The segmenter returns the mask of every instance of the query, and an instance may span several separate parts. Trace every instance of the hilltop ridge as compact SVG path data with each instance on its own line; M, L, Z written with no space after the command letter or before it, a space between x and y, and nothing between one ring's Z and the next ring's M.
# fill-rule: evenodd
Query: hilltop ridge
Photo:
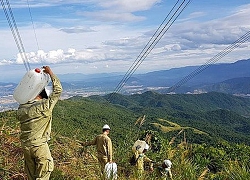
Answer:
M55 160L55 169L52 174L51 180L59 180L100 179L99 169L97 164L95 148L93 147L84 148L79 145L76 140L84 141L93 139L96 135L100 133L100 127L107 123L109 124L112 130L110 136L114 146L114 159L118 166L119 179L134 179L132 168L129 164L128 160L131 154L131 148L134 142L138 139L144 139L148 133L152 136L150 143L151 149L148 153L149 157L159 163L166 158L172 159L173 165L172 170L174 178L178 180L189 179L197 179L204 176L208 179L213 179L214 177L227 179L234 178L238 179L238 175L243 176L248 180L249 170L246 168L249 161L250 153L249 141L250 119L242 115L250 113L244 105L248 106L250 99L219 93L211 93L196 95L164 95L154 92L147 92L140 95L125 95L117 94L111 102L107 101L107 96L75 97L65 100L60 100L57 104L53 113L52 136L50 143L52 154ZM2 147L0 157L0 177L20 180L25 179L25 173L23 171L23 162L18 135L20 131L15 116L15 111L6 111L1 113L0 131ZM151 173L146 170L147 176L151 179L159 179L156 172ZM144 115L146 121L138 122L139 118Z

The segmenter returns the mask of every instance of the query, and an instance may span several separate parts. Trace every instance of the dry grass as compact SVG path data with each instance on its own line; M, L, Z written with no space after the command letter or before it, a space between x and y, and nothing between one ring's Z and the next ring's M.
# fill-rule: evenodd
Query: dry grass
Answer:
M183 129L189 129L193 130L194 133L199 134L207 135L208 137L208 134L202 131L195 128L189 127L183 127L176 123L174 123L170 121L162 119L158 119L158 121L162 122L166 122L170 125L169 126L165 126L159 123L150 123L160 130L165 133L171 132L174 131L181 131Z
M159 123L150 123L153 125L161 131L165 133L171 132L174 131L178 131L184 128L180 127L178 127L164 126Z
M171 122L171 121L166 120L159 118L158 121L163 122L167 122L170 126L175 127L181 127L179 124Z
M55 162L55 168L51 175L51 180L98 180L102 179L98 162L95 155L96 153L95 147L87 147L83 148L74 138L63 137L57 134L52 134L52 140L50 144L50 148ZM188 155L191 150L192 146L187 143L185 135L185 130L183 127L170 141L168 145L166 143L158 154L151 154L151 159L155 157L161 157L161 160L166 159L170 159L173 163L172 170L174 180L199 180L212 179L213 175L208 169L192 162ZM18 124L15 124L11 127L7 125L6 121L2 118L0 133L1 137L0 142L1 142L0 157L0 180L26 180L27 178L23 170L24 163L22 151L18 137L20 132ZM237 179L241 180L250 179L249 168L236 162L227 162L229 163L224 165L226 166L225 172L221 173L221 179ZM136 180L133 173L134 167L129 166L128 159L129 154L127 149L125 147L117 158L116 156L118 167L118 180ZM155 180L160 178L154 173L146 171L146 179ZM176 137L182 135L182 141L179 143L175 142ZM173 128L180 128L176 123L172 124ZM144 121L140 119L139 124Z
M22 150L20 146L20 142L18 137L19 133L20 132L18 127L14 128L7 127L4 122L2 126L0 132L1 136L0 143L1 141L0 160L0 179L2 179L23 180L27 178L23 170L23 155Z
M134 125L139 125L140 128L144 123L146 120L145 121L146 117L144 114L143 116L139 117L136 121Z
M199 180L204 180L205 179L207 174L208 174L209 170L207 167L201 174L198 179Z
M52 155L54 159L55 163L55 168L57 172L57 174L52 174L52 178L57 179L55 178L63 177L63 179L96 179L100 179L100 169L98 164L97 159L91 152L91 151L87 149L83 149L77 142L66 137L58 137L54 142L52 146ZM94 151L93 149L92 152Z

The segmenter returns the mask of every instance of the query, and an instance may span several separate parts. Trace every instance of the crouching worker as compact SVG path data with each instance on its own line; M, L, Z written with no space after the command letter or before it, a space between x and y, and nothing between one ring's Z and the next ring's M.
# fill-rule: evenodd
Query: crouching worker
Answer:
M54 166L53 160L48 144L50 138L52 118L52 111L60 96L62 91L62 87L60 82L56 75L55 76L49 66L44 67L44 73L46 73L50 76L53 86L53 90L51 94L47 93L45 89L32 100L24 104L20 104L17 113L17 117L20 122L21 135L20 136L21 145L24 153L25 166L25 170L27 174L29 180L49 180L50 175L53 170Z
M112 163L112 144L111 140L108 136L108 135L110 132L110 128L108 125L104 125L102 131L103 133L99 135L96 136L92 141L80 143L83 145L81 146L86 146L95 145L96 147L98 160L101 167L101 172L104 173L105 166L108 162L111 163Z
M158 167L159 172L161 177L161 180L165 180L170 179L172 180L173 179L172 176L171 170L172 162L169 160L164 160L161 166Z
M135 173L137 178L140 179L144 179L144 162L149 162L150 167L150 171L153 171L153 161L146 156L145 154L148 150L150 145L146 144L141 154L139 150L139 149L143 148L139 145L136 147L136 151L133 153L135 153L136 165L135 164L136 169L136 173Z

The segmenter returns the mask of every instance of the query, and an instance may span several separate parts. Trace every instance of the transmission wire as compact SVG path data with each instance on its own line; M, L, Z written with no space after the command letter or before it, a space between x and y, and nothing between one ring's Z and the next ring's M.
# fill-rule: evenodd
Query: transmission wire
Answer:
M22 50L21 53L22 53L24 58L23 58L26 62L28 69L29 71L30 69L30 67L27 56L26 57L25 49L23 45L21 37L19 32L18 29L14 16L14 15L11 8L10 4L8 0L6 0L6 1L8 5L8 9L11 15L12 20L14 24L15 29L18 36L19 42L20 40L21 50Z
M123 77L123 78L119 83L115 89L115 92L117 92L122 85L123 81L125 81L126 77L129 76L132 69L134 65L136 65L138 62L137 61L145 49L146 49L150 42L156 34L160 29L163 24L169 16L170 14L178 3L180 1L178 0L175 4L171 10L160 25L150 39L144 47L133 63L130 67L126 73Z
M216 62L231 52L245 42L250 38L250 31L249 31L246 33L237 40L220 52L219 53L209 60L204 64L200 66L195 70L188 75L186 76L174 85L168 89L167 93L173 92L173 91L181 86L194 77L203 71Z
M27 3L29 11L31 22L32 22L33 30L36 42L37 47L38 51L40 49L39 46L37 36L35 29L34 23L31 11L30 7L29 0L27 0Z
M167 28L167 26L172 19L178 11L182 6L186 0L182 1L182 2L174 13L162 29L160 30L161 27L166 20L169 16L170 14L176 6L178 4L179 0L177 2L168 14L166 18L164 20L146 45L141 52L127 72L124 76L123 78L115 89L115 91L111 94L109 99L111 100L115 93L119 92L125 84L127 81L138 68L142 62L152 50L162 37L166 32L172 25L179 16L181 13L187 6L191 1L191 0L188 1L185 5L180 11ZM154 38L154 39L153 42L150 44L150 41ZM157 33L159 30L161 31L157 34ZM141 58L138 60L139 56ZM149 43L149 47L147 47L148 45ZM156 35L155 39L154 36ZM145 52L142 51L146 50L145 51ZM144 55L141 55L142 54Z
M160 34L161 33L163 32L164 28L165 28L176 13L184 2L186 1L184 0L175 12L167 23L161 30L153 41L146 50L146 46L145 47L146 51L143 54L133 67L132 69L130 68L131 69L129 74L124 78L123 82L121 82L119 87L117 88L116 88L115 92L119 92L124 85L131 76L133 73L138 67L136 68L142 59L145 54L149 54L149 52L154 48L150 49L152 46L154 47L156 44L153 46L153 44L156 42L157 43L156 41ZM141 52L139 56L138 57L143 53ZM150 40L154 38L152 36L152 38ZM166 17L164 20L165 22ZM157 30L158 32L159 27ZM156 34L155 32L154 36ZM149 44L148 42L147 46ZM145 56L144 60L146 58ZM178 1L177 2L178 4Z
M3 8L4 12L5 15L7 20L13 36L15 42L17 46L18 50L23 62L26 69L26 71L30 70L30 66L25 51L20 34L19 33L18 28L16 24L15 18L8 0L5 0L6 4L5 5L4 0L1 0L1 4ZM8 10L7 11L6 6L8 6Z
M131 73L130 77L127 77L125 82L123 83L127 82L127 81L138 68L145 59L147 56L152 50L162 37L165 33L166 32L178 17L180 14L178 14L178 15L170 25L164 32L164 34L162 34L160 35L160 39L158 39L152 43L152 46L148 48L146 52L144 54L145 56L140 59L136 65L138 66L136 67L134 67ZM122 87L118 90L120 91ZM157 39L159 36L158 34Z

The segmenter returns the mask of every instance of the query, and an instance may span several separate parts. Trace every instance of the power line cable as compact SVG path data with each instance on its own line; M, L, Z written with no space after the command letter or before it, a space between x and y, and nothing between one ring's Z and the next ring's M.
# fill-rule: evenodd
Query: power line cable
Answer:
M118 91L122 85L123 82L126 81L127 76L129 76L131 72L135 65L136 66L138 64L138 60L142 55L145 50L146 52L146 49L150 44L151 41L153 41L154 36L157 36L157 34L160 30L161 32L161 27L162 27L164 23L167 19L178 3L180 1L178 0L172 8L168 14L160 25L150 39L144 47L133 63L127 71L123 77L123 78L119 83L115 89L114 92L118 92Z
M35 37L37 47L38 51L40 49L39 46L37 36L35 29L34 23L31 11L30 6L29 0L27 0L28 9L29 9L30 18L32 23L34 35Z
M30 66L28 60L28 59L25 52L24 45L23 45L21 37L17 27L13 12L12 11L11 7L8 0L1 0L1 4L5 15L7 20L12 33L13 37L18 49L20 55L26 69L26 71L30 70Z
M116 88L115 92L119 92L125 84L127 81L132 75L142 62L147 56L158 42L165 33L177 18L178 16L176 17L172 23L169 22L173 19L173 18L182 5L184 4L185 0L179 5L179 7L177 9L165 25L156 36L154 39L153 36L150 40L150 42L153 38L153 40L152 42L147 44L143 50L145 50L144 52L142 51L138 57L140 57L139 59L137 58L136 64L131 66L130 71L128 74L120 84L120 86ZM170 23L170 24L167 28L167 26ZM149 47L146 46L149 44ZM158 31L160 28L157 29L157 30ZM164 22L166 19L165 17ZM162 30L167 29L164 31ZM176 5L175 3L175 5L174 8ZM153 35L154 36L156 33ZM178 1L177 2L178 4Z
M168 89L167 93L173 92L173 91L181 86L191 79L193 78L200 73L219 60L231 52L242 44L246 42L246 41L250 39L250 31L249 31L246 33L230 45L216 55L204 64L200 66L195 70L186 76L174 85Z
M173 7L159 27L146 45L136 59L132 65L126 73L123 78L117 86L114 91L110 96L109 98L110 100L113 98L114 94L119 92L128 80L132 75L138 68L155 46L163 36L166 32L172 25L179 16L191 1L192 0L190 0L186 2L186 0L183 0L174 12L173 14L168 21L167 20L167 19L176 7L179 1L180 0L178 0ZM163 25L166 21L168 22L163 26Z
M21 50L20 54L21 54L23 58L22 58L26 63L28 70L30 70L30 67L27 56L26 55L24 45L23 45L21 37L19 32L18 29L14 16L14 15L9 2L10 1L6 0L7 6L8 4L8 9L11 16L12 21L14 25L16 33L18 37L20 46L21 46Z
M159 39L155 39L157 40L153 42L152 46L147 49L147 51L142 55L144 55L132 70L131 73L132 74L128 77L126 79L124 83L124 85L127 81L134 73L145 59L147 56L152 50L162 37L165 33L165 31L167 31L174 22L180 14L178 14L178 15L174 20L173 22L171 22L170 26L167 27L167 29L165 29L163 34L158 34L160 35L156 37ZM123 88L121 87L120 87L119 91Z
M39 45L36 31L33 19L30 6L29 0L27 0L27 4L29 11L30 19L32 23L34 36L35 38L37 49L38 52L40 50L40 46ZM44 58L39 59L41 60L39 64L41 65L42 68L44 62L43 59Z

